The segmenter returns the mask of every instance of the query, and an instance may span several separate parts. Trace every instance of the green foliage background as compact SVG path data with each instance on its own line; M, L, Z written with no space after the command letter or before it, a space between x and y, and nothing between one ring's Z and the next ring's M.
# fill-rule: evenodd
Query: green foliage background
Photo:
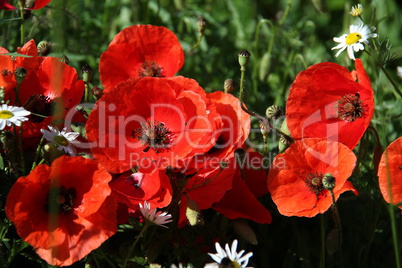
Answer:
M353 63L344 52L337 58L331 48L336 45L331 38L348 32L349 25L359 20L347 14L350 8L359 2L340 0L247 0L108 0L102 1L80 0L53 0L46 8L32 12L26 23L27 39L46 40L53 43L52 56L68 55L71 65L79 70L87 62L94 70L93 84L102 87L97 71L100 57L115 34L125 27L135 24L149 24L166 26L177 35L186 53L185 65L179 74L196 80L209 92L222 89L224 80L231 77L238 82L240 74L236 53L246 48L252 55L246 74L245 102L253 110L263 115L267 107L274 104L285 106L288 90L296 75L309 66L324 61L336 62L353 70ZM376 145L374 136L369 132L363 138L355 153L359 156L360 164L351 180L360 192L358 197L345 193L339 201L341 219L344 230L344 267L396 267L388 210L379 192L376 175L373 168L373 152ZM261 200L273 214L272 225L260 225L249 223L257 235L258 245L254 246L242 242L240 246L255 253L250 265L257 267L319 267L321 244L320 225L324 224L328 232L333 226L330 212L312 219L283 217L279 214L267 195ZM375 95L376 109L372 124L378 132L383 148L401 135L402 126L401 121L402 108L401 97L397 94L384 74L367 54L359 51L356 56L361 58L371 79ZM377 27L378 41L389 38L392 52L397 58L386 65L387 70L400 87L402 79L396 76L396 67L402 64L402 5L395 0L360 1L364 8L363 16L366 22ZM17 12L0 11L1 26L0 35L0 45L13 52L19 44L19 21L9 19L18 17ZM196 20L201 16L207 20L207 28L200 46L191 52L191 48L197 41L198 36ZM213 231L232 237L236 237L230 224L222 219ZM195 249L190 247L186 250L182 249L174 252L183 261L200 261L193 257ZM324 267L339 267L336 254L328 255ZM396 222L399 233L399 247L401 247L402 222L400 213L395 210ZM270 137L270 150L275 151L278 138L273 133ZM260 133L253 133L250 139L262 143ZM184 232L195 232L185 228Z

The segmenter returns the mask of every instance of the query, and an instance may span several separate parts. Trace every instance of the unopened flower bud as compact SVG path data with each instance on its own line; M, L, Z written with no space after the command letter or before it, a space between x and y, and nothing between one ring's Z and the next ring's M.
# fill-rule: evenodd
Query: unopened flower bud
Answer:
M81 70L83 77L83 81L87 84L91 82L92 77L92 73L93 71L91 67L87 64L85 64L81 69Z
M18 67L15 71L14 73L15 75L16 80L18 85L22 83L27 75L27 71L26 69L22 67Z
M236 82L232 79L226 79L224 82L224 91L225 93L229 93L234 90L236 86Z
M204 32L206 28L206 21L203 17L199 17L197 20L197 24L199 33L202 35Z
M334 189L336 180L335 177L332 176L332 174L328 173L326 174L325 174L322 180L323 185L325 189L330 190L330 191Z
M63 151L58 149L58 145L52 142L49 142L42 147L42 153L45 160L49 162L52 162L57 158L63 155L64 154Z
M0 88L0 104L6 103L5 102L5 89L2 85Z
M39 42L37 46L38 56L47 56L51 51L51 44L49 42L45 41L40 41L42 42Z
M60 62L64 63L68 65L70 61L66 55L61 55L63 56L59 57Z
M242 70L244 70L247 65L248 65L249 61L251 55L249 51L245 50L243 50L238 53L238 61L240 65Z
M266 138L267 138L270 131L270 129L269 125L266 124L262 122L260 124L260 129L261 133L265 139Z
M276 105L271 105L271 106L267 108L266 113L266 117L270 119L278 119L282 114L282 108L280 106Z
M103 95L103 89L96 86L93 86L91 90L93 95L96 99L100 99Z
M188 199L186 205L186 216L188 220L190 225L193 226L198 225L203 223L203 222L198 205L197 204L194 200L190 199Z

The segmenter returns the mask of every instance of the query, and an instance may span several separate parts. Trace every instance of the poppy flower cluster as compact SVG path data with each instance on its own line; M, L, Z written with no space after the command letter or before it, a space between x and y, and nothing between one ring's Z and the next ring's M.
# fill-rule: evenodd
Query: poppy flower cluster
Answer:
M327 210L332 203L332 194L337 199L342 192L350 190L357 193L352 184L347 181L355 166L356 158L351 150L356 146L366 130L373 116L374 110L374 98L370 80L363 67L361 60L355 60L356 70L351 73L344 67L334 63L325 62L314 65L298 74L291 87L286 106L286 122L291 135L295 141L284 153L277 156L272 164L268 178L268 185L269 191L281 214L289 216L301 216L312 217ZM328 185L327 178L335 180Z
M116 232L117 226L128 222L128 216L140 216L168 229L172 214L178 227L201 222L201 210L212 209L231 219L244 218L261 223L271 223L271 214L257 199L268 192L266 185L266 172L262 165L262 156L257 153L244 153L246 157L261 159L259 167L251 167L238 164L235 152L242 149L250 132L250 116L242 110L238 98L228 93L218 92L208 93L193 79L175 75L184 64L184 53L176 36L168 28L149 25L137 25L126 28L117 34L100 58L100 76L105 89L85 122L85 137L79 137L90 145L90 154L84 154L88 159L76 155L83 152L73 146L80 132L69 132L66 127L54 123L66 121L68 127L73 117L70 112L81 101L85 85L73 68L55 58L39 56L35 42L31 40L16 52L28 57L0 55L1 75L0 82L5 92L5 98L11 106L2 106L2 126L7 129L10 124L21 126L24 146L30 136L32 146L38 146L40 136L58 151L50 158L45 157L46 147L42 148L44 164L37 165L27 176L22 176L14 183L7 198L6 213L15 226L20 237L33 246L38 255L52 265L66 266L82 259ZM240 203L239 195L246 197L246 202ZM0 53L8 53L7 49L1 48ZM168 208L164 211L156 212L158 208ZM14 111L14 117L6 117Z

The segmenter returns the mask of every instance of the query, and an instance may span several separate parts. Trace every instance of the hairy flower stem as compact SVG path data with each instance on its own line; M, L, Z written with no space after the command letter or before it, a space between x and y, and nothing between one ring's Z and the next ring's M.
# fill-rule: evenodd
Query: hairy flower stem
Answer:
M127 266L128 261L130 258L134 249L138 242L140 238L145 232L152 223L149 220L145 219L145 223L142 229L138 235L137 235L136 239L133 244L129 247L127 254L127 255L124 261L123 268L126 268Z
M342 254L342 243L343 239L342 234L342 228L339 213L336 203L335 196L333 192L333 190L330 190L332 201L331 210L332 208L334 223L335 221L336 228L338 231L338 235L339 253L339 267L343 267Z
M37 161L39 157L41 150L44 139L44 137L42 137L37 147L35 154L34 160L32 164L31 170L33 170L37 164Z
M24 44L25 36L25 28L24 11L24 6L23 6L21 1L19 1L19 7L21 19L20 32L20 38L21 46L25 45Z
M278 133L282 135L289 141L293 142L293 138L288 135L284 133L272 124L268 118L261 116L254 112L249 110L244 104L243 100L244 90L245 71L245 67L241 67L240 89L239 96L239 100L242 110L250 115L255 117L260 121L260 125L261 125L267 129L273 129Z
M23 124L21 121L21 125L18 132L15 125L14 126L14 130L15 136L17 140L17 142L16 144L18 148L17 148L16 152L18 151L20 155L21 167L21 173L24 177L26 175L25 170L26 172L25 165L24 156L23 152L22 143L22 134Z
M400 97L402 97L402 93L399 89L397 85L390 75L389 74L385 67L379 59L377 59L376 61L375 59L376 66L377 64L386 76L394 88L397 93L398 93ZM372 58L373 58L371 53L365 49L363 50Z

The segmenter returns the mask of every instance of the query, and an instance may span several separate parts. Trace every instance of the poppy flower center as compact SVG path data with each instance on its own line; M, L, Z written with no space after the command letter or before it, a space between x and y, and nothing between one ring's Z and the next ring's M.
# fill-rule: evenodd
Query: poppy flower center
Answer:
M35 94L37 95L33 95L24 103L24 108L32 113L35 113L30 115L31 119L34 123L39 123L43 121L45 117L41 117L33 114L38 114L46 117L50 116L54 113L52 113L54 107L54 103L49 97L42 95Z
M9 119L13 117L14 115L13 113L7 110L2 110L4 111L0 111L0 119Z
M311 191L317 196L319 196L325 189L323 183L323 177L325 177L321 174L315 173L311 173L309 174L308 174L304 181L309 189Z
M67 146L69 145L69 141L63 136L62 135L58 135L54 137L53 140L56 144L63 146Z
M146 123L141 123L142 127L136 131L133 131L133 134L135 134L136 138L143 142L148 146L142 151L147 153L151 147L156 153L160 153L170 149L169 147L173 141L174 135L165 125L163 122L156 122L154 123L148 122Z
M50 190L47 200L49 202L45 205L45 209L48 213L67 214L71 213L71 212L73 208L74 204L73 202L76 197L76 192L74 188L71 188L67 189L63 186L61 187L57 187Z
M356 43L360 41L359 40L363 37L362 36L360 33L354 32L356 33L350 33L346 38L345 42L347 45L351 45Z
M138 71L139 77L147 77L145 76L154 77L164 77L163 72L163 68L161 67L153 61L145 61L141 66L141 67Z
M226 145L226 140L224 136L222 135L220 135L216 141L215 145L211 148L209 150L206 154L213 154L220 150L221 149L225 147L224 145Z
M226 257L222 259L218 267L221 268L240 268L240 265L236 262L231 260L230 258Z
M2 77L3 76L7 76L12 74L12 72L7 69L3 69L1 72Z
M344 95L339 101L338 99L338 107L337 105L338 110L337 115L338 113L338 118L343 121L352 122L359 118L363 116L364 109L362 100L360 99L360 95L361 94L357 93L355 95L351 94Z

